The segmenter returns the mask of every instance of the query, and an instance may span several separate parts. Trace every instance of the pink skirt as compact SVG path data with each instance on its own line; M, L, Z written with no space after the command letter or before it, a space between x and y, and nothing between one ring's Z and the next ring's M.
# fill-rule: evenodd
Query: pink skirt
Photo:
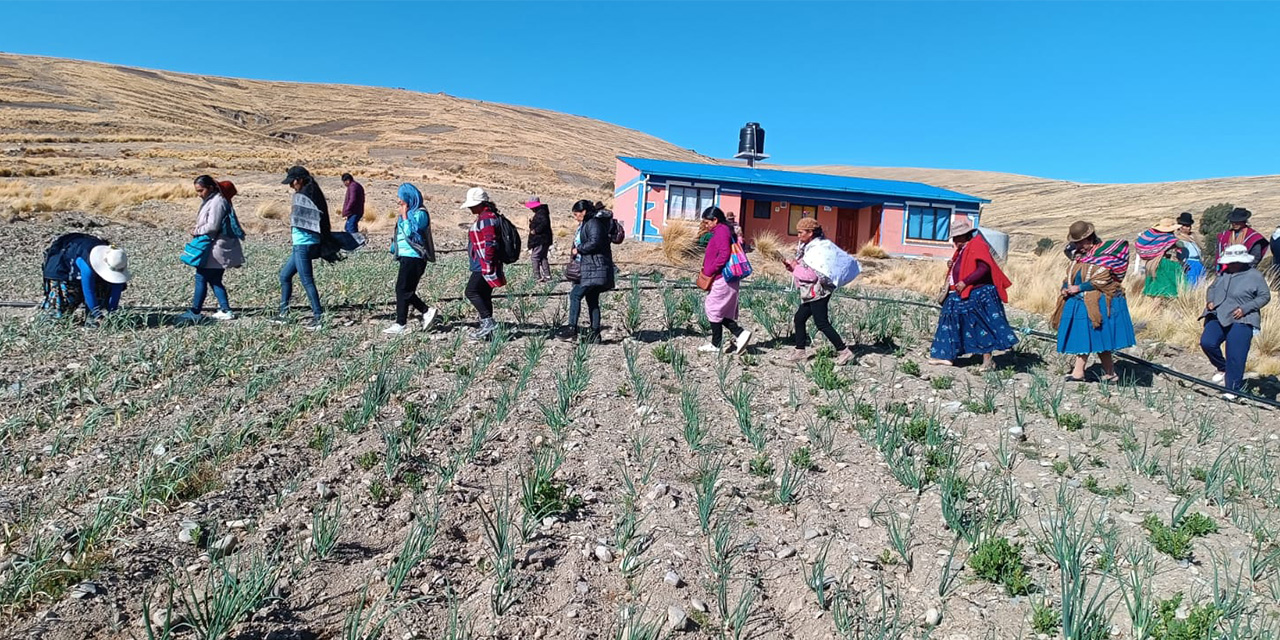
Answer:
M739 291L740 281L730 283L725 281L723 277L717 276L713 282L704 303L704 309L709 322L716 323L728 319L736 320L739 312Z

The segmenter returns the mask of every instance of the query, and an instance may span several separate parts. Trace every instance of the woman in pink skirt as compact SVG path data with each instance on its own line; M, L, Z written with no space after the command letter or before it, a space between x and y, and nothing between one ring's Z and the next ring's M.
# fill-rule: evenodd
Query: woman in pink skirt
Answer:
M752 332L739 326L736 321L739 313L739 281L726 282L720 273L731 257L731 246L737 239L723 211L713 206L704 210L701 215L701 232L711 234L704 257L701 273L703 282L709 278L711 282L704 305L704 309L711 326L710 342L698 348L702 352L716 352L722 350L723 329L727 328L736 338L726 353L744 353Z

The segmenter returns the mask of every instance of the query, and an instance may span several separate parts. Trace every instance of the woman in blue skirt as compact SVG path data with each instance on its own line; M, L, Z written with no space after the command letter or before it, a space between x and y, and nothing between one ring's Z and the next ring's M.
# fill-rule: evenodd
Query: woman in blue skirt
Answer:
M994 369L993 352L1011 349L1019 340L1006 319L1003 304L1008 300L1007 289L1012 283L999 268L992 255L989 244L977 232L969 218L965 215L952 224L951 234L956 250L948 265L947 290L931 349L931 364L953 365L955 359L964 354L981 354L983 371Z
M1133 346L1136 340L1121 281L1129 265L1129 247L1127 242L1114 240L1103 242L1097 236L1091 223L1079 221L1070 226L1068 242L1074 249L1074 256L1061 289L1059 303L1051 321L1058 331L1058 352L1075 356L1073 371L1065 379L1071 382L1083 382L1089 354L1097 353L1104 370L1103 381L1118 382L1114 367L1113 351Z

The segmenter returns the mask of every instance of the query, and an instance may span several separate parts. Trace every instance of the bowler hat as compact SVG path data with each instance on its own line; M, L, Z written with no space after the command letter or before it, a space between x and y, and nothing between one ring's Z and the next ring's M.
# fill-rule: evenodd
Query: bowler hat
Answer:
M1095 228L1093 224L1086 221L1077 221L1069 227L1068 243L1077 243L1093 236L1095 232Z
M1177 219L1178 226L1186 226L1190 227L1194 225L1194 220L1190 212L1182 212Z
M1228 221L1232 223L1243 223L1248 221L1251 216L1251 212L1244 208L1237 207L1231 211L1228 217Z

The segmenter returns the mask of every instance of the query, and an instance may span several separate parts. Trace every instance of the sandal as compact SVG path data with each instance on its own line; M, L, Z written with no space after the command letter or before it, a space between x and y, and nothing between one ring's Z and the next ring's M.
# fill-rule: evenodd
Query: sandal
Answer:
M1065 375L1065 382L1078 383L1082 383L1086 382L1086 378L1082 377L1078 378L1071 375Z

